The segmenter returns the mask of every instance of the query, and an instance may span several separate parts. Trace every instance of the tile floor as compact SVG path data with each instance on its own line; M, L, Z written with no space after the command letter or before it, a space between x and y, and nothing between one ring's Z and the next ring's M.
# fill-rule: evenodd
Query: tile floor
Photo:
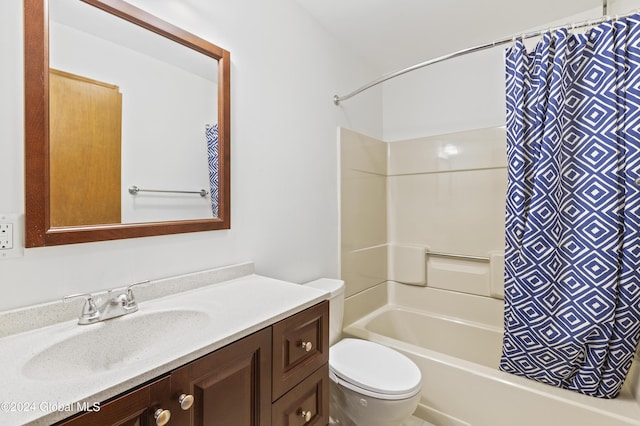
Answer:
M418 418L414 416L413 416L402 424L404 425L402 426L436 426L431 423Z
M412 416L412 417L403 423L402 426L436 426L436 425L418 418L414 416ZM328 426L333 426L337 424L332 421L331 419Z

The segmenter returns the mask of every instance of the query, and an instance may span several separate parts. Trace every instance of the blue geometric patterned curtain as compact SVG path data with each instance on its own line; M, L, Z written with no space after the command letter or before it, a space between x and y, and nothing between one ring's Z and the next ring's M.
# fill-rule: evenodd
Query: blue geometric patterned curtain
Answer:
M218 181L218 124L206 125L206 134L207 144L210 190L211 204L212 214L214 218L218 218L219 202L219 197L218 190L219 186Z
M640 246L639 189L635 182L640 176L640 14L628 18L602 24L585 34L571 34L565 29L544 36L530 53L520 40L506 52L506 71L508 180L506 222L505 281L505 330L500 370L589 395L606 398L616 397L629 370L640 337Z

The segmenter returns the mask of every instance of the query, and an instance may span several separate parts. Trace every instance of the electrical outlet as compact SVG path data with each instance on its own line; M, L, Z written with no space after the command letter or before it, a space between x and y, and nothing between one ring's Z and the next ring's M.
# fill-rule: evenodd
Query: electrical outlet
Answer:
M15 257L19 257L23 255L24 249L22 237L22 231L23 227L22 223L22 215L16 214L8 214L0 213L0 259Z
M0 223L0 250L8 250L13 248L13 223Z

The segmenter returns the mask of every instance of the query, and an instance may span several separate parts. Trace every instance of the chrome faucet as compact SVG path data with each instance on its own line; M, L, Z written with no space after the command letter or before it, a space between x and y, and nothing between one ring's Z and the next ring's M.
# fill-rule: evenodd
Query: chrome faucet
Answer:
M132 288L136 286L146 285L150 282L147 280L132 284L126 287L126 290L118 292L115 296L112 296L113 290L107 291L107 300L98 307L92 295L88 293L65 296L62 301L67 301L81 297L85 298L86 300L78 320L79 325L91 324L112 318L132 313L138 311L138 306L133 293Z

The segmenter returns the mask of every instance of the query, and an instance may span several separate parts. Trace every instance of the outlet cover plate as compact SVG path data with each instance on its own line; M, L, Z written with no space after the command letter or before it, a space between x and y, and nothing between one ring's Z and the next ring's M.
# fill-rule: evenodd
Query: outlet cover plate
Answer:
M23 226L23 215L15 213L0 213L0 260L9 258L20 257L24 255Z

